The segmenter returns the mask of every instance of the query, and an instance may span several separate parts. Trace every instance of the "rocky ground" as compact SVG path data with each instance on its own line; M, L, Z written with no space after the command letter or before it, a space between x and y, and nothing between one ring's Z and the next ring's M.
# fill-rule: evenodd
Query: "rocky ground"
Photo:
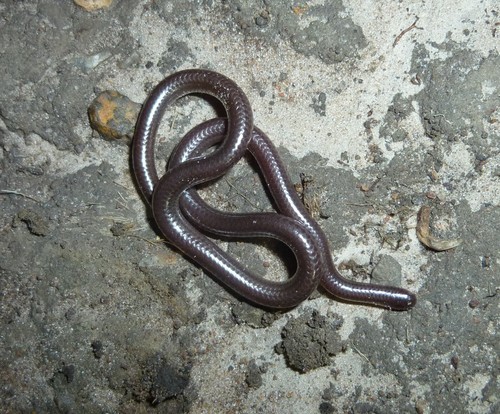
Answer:
M500 255L500 10L496 1L306 1L300 2L197 0L189 1L115 0L107 7L90 11L72 2L6 0L0 3L0 147L0 270L1 304L0 403L2 412L143 413L492 413L500 410L498 379ZM174 249L163 243L134 184L130 167L130 132L117 140L104 137L91 129L87 109L101 92L114 89L139 104L164 76L184 68L207 68L230 76L246 92L253 107L256 124L269 135L278 148L294 182L331 241L335 261L346 278L399 285L417 293L418 303L410 312L396 312L340 302L320 291L290 312L269 312L241 301ZM212 205L230 211L263 211L271 208L255 166L248 159L202 192ZM210 104L198 97L188 97L168 110L157 140L158 166L163 165L176 142L189 127L214 115ZM220 241L221 246L251 269L272 278L285 277L287 252L266 240L253 243ZM424 206L430 213L427 238L417 236L417 214Z

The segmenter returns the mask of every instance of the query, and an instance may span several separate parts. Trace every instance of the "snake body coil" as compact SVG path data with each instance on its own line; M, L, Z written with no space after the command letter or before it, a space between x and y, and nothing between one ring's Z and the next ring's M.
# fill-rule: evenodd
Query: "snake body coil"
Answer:
M385 307L396 310L406 310L415 305L416 299L413 294L402 288L352 282L341 276L333 264L327 239L320 227L309 215L297 195L276 150L266 135L253 125L252 111L246 96L234 82L220 74L205 70L185 70L167 77L153 90L144 105L138 120L133 141L133 167L139 188L152 209L155 220L167 240L232 290L252 302L269 308L291 308L306 299L319 284L332 295L343 300ZM256 159L279 212L242 214L222 212L207 205L192 187L222 176L248 152ZM154 161L154 143L158 126L167 106L180 97L194 93L210 94L224 105L228 118L217 118L197 126L184 137L172 155L166 172L159 180ZM284 282L273 282L248 272L233 258L216 246L202 231L229 237L271 237L285 243L295 255L297 266L295 274ZM203 151L217 144L216 150L207 156Z

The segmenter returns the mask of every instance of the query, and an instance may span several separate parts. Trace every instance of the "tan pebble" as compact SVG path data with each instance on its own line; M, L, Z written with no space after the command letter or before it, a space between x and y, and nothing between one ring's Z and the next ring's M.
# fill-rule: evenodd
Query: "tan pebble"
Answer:
M109 7L113 1L114 0L74 0L74 3L79 6L83 8L87 11L93 11Z
M116 91L110 91L108 90L101 93L90 105L88 111L91 127L98 132L102 136L107 139L117 139L124 138L130 141L133 135L134 128L141 106Z

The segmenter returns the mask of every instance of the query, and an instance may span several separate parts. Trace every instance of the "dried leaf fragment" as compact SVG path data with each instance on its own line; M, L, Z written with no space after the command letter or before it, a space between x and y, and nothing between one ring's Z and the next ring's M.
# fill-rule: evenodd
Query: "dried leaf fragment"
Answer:
M417 215L417 222L416 231L419 241L427 247L433 250L438 251L445 251L454 248L458 246L462 243L462 239L458 238L445 240L446 239L439 239L433 236L430 232L430 218L431 208L428 206L422 206L419 211Z

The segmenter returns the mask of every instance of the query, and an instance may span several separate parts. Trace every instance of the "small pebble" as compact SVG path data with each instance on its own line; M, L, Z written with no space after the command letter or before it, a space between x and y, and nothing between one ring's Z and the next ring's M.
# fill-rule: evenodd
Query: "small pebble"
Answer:
M74 0L74 3L87 11L95 11L103 8L107 8L112 4L113 0Z
M141 108L141 105L132 101L127 97L113 90L108 90L99 94L90 105L88 111L91 127L106 139L124 139L131 141L133 134L136 121Z

